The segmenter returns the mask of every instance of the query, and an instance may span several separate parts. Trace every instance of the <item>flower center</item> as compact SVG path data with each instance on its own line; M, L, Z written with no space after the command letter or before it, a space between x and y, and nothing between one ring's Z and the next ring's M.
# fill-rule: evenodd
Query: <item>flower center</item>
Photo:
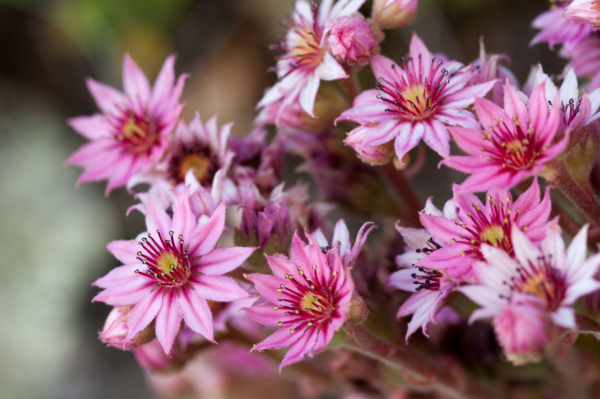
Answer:
M495 224L488 227L482 232L480 236L482 241L486 241L497 247L500 246L501 241L503 241L505 236L503 227Z
M403 65L401 73L397 71L395 64L390 65L397 78L393 81L387 81L384 77L379 78L375 87L383 93L378 94L377 98L389 104L392 108L386 108L385 111L395 114L398 119L421 121L429 118L435 114L440 107L444 105L445 89L450 82L447 77L449 73L445 68L440 68L444 61L433 58L430 66L422 65L422 58L420 54L417 63L410 57L406 59L402 58Z
M121 127L115 137L118 141L130 151L137 154L142 154L147 153L158 140L159 138L155 128L150 122L150 120L147 116L142 118L129 110L125 119L121 123Z
M180 154L172 157L169 166L169 171L171 176L177 183L181 183L185 181L185 177L189 170L194 170L193 174L201 185L211 182L215 175L218 163L218 159L210 154L209 152L199 146L195 146L191 148L184 148Z
M482 152L487 153L487 159L495 162L505 168L512 169L516 171L529 169L534 166L541 153L547 149L547 146L542 146L542 141L538 139L533 128L529 128L530 120L528 117L524 127L518 122L516 114L513 118L515 124L508 125L503 117L493 120L493 126L489 126L489 132L482 132L480 138L493 144L487 147L481 147Z
M291 275L284 276L290 283L280 285L276 292L285 294L284 298L278 298L282 305L274 306L274 310L284 310L287 315L295 315L296 317L285 322L279 322L278 326L302 322L302 326L307 325L308 327L317 326L321 323L329 321L337 310L336 304L339 299L337 293L331 289L337 285L337 279L341 277L334 271L325 283L321 278L314 278L314 282L299 266L298 271L304 283L299 282ZM315 276L317 276L317 265L311 265ZM294 333L293 329L289 332Z
M135 273L155 281L159 287L172 288L176 288L186 284L191 274L191 266L187 252L184 248L184 241L182 235L178 235L179 245L176 245L173 238L174 232L169 232L171 239L164 240L160 233L157 229L158 238L157 240L149 233L147 237L142 238L139 244L144 249L137 253L137 259L147 266L145 273L136 269Z
M540 257L535 265L530 263L528 268L521 268L517 269L518 275L511 278L509 282L503 282L510 287L511 292L517 292L529 294L536 296L544 302L549 310L556 310L562 302L566 293L566 283L561 273L551 264L551 259L544 257Z

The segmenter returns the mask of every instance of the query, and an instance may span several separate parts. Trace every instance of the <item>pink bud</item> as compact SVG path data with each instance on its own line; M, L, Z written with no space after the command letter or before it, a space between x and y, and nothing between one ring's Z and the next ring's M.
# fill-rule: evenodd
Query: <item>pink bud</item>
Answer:
M379 54L380 49L378 44L380 33L374 33L369 23L360 15L343 16L336 20L330 27L330 34L328 38L328 43L332 53L338 61L346 63L350 65L366 65L371 57ZM373 27L378 30L376 26Z
M163 348L158 340L154 340L146 344L137 348L133 352L139 364L146 370L153 372L172 372L181 369L185 363L185 356L180 352L178 344L174 345L169 357L164 352Z
M549 343L548 333L548 320L544 317L543 306L535 300L530 300L524 296L520 298L502 309L496 317L494 321L494 327L499 341L502 346L507 357L513 364L518 365L540 361Z
M393 29L408 26L412 24L416 16L418 1L416 0L373 0L372 17L377 23L381 29Z
M127 325L129 314L133 307L134 306L115 306L108 316L103 329L100 333L100 339L107 344L123 350L132 350L154 339L155 338L154 323L152 323L132 339L129 341L125 342L125 337L127 336L129 329Z
M356 128L350 132L344 142L355 150L360 159L364 162L371 165L377 165L384 164L390 161L394 154L394 142L393 140L387 143L375 146L364 145L363 142L369 130L369 128L365 126L361 126Z

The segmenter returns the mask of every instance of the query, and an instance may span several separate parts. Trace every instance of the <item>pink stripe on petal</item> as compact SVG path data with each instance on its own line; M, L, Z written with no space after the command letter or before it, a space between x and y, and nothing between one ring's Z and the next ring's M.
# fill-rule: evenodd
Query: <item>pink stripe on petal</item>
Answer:
M172 222L171 219L165 211L159 207L151 197L149 197L146 208L146 224L148 231L149 235L156 234L159 230L164 240L169 239L169 233L171 230L171 226Z
M164 350L167 356L170 352L174 341L180 329L182 317L178 305L179 300L175 291L176 290L170 289L164 296L162 300L162 305L156 317L156 335Z
M156 80L153 88L150 103L150 108L151 112L155 111L158 105L170 96L175 80L175 74L174 70L175 56L171 55L166 59Z
M224 248L216 248L204 255L192 266L194 271L209 275L221 275L229 272L235 269L239 266L251 255L255 248L247 247L226 247Z
M89 165L91 160L98 157L107 152L108 147L112 146L112 140L99 140L91 142L85 144L81 147L66 160L65 164L69 165L73 165L84 166ZM117 156L107 154L106 158L114 158Z
M129 54L125 54L123 64L123 72L122 70L125 93L135 101L141 104L148 103L150 96L150 86L147 78L135 62L131 58Z
M268 349L278 349L283 348L289 346L295 342L300 336L304 331L307 327L298 328L299 324L293 324L282 328L272 334L264 340L258 344L253 347L251 351L260 351ZM294 328L294 333L289 332Z
M474 103L476 97L482 97L486 95L499 80L494 80L488 82L464 88L451 95L446 98L446 106L454 108L461 109L465 108Z
M115 286L112 286L106 289L93 298L93 301L100 301L115 306L122 306L135 304L147 295L155 288L155 284L148 279L143 277L136 276L130 280Z
M265 256L269 265L275 276L284 279L286 274L290 274L294 276L297 281L304 281L298 277L300 277L298 273L296 264L292 262L285 257L276 253L274 256Z
M285 285L289 281L272 276L254 273L246 276L247 279L255 284L255 287L259 294L264 298L275 305L280 305L278 298L283 298L288 296L284 293L278 293L276 289L280 289L281 284Z
M173 217L171 227L172 231L174 231L174 239L178 237L178 235L182 235L184 240L188 240L188 238L195 227L196 223L196 218L192 211L190 201L190 191L189 187L186 187L183 192L178 197L177 203L173 212Z
M127 264L123 266L118 267L112 270L104 276L96 280L92 285L102 288L108 288L112 286L118 285L132 279L139 278L135 275L135 271L140 267L141 262L137 261L136 263L132 264Z
M151 293L150 292L140 301L134 307L129 316L127 323L129 330L125 340L127 342L136 336L140 332L149 325L158 313L161 307L164 293L160 288Z
M212 315L211 311L206 300L202 298L193 290L184 287L180 292L179 305L181 312L181 314L186 324L194 331L200 334L210 341L214 342L213 332Z
M511 177L509 173L503 172L501 167L489 167L482 169L466 179L462 184L458 186L456 193L459 195L469 193L486 191L493 187L502 188L508 188ZM473 166L476 166L475 162Z
M121 262L124 264L129 264L137 262L140 263L137 259L137 253L139 250L139 245L136 241L132 240L117 240L113 241L106 246L107 250Z
M462 236L465 232L462 228L453 221L442 216L428 215L424 213L420 213L419 218L424 227L428 230L435 239L446 245L452 244L452 239L455 239Z
M284 367L300 361L304 360L305 356L313 349L317 340L317 330L314 326L312 328L305 330L301 337L295 342L291 346L290 350L286 353L279 368L280 370Z
M425 122L423 123L424 129L423 137L422 138L428 146L438 153L441 157L445 158L449 156L450 146L450 138L446 126L437 120L433 119L430 123Z
M500 168L491 167L489 162L486 160L478 157L468 156L450 156L440 162L440 165L445 165L449 167L460 171L466 173L473 173L481 168L494 168L494 170L498 170Z
M371 58L371 67L376 79L383 78L389 82L395 82L398 78L395 71L398 71L398 73L403 73L401 68L392 60L382 55Z
M506 84L504 91L504 105L507 116L511 118L517 116L518 123L522 126L527 126L527 120L529 116L526 104L524 102L518 94L515 88L513 88L511 84Z
M194 256L198 256L207 254L212 251L224 231L225 223L225 213L226 207L224 202L221 202L210 218L206 223L195 230L192 234L189 242L190 248L190 253L194 254Z
M424 133L424 127L422 123L418 123L414 126L409 123L399 126L400 130L398 136L396 137L394 145L396 154L399 159L402 159L404 155L418 144L422 137Z
M284 310L274 310L273 305L262 305L258 306L254 306L250 308L245 308L243 309L251 318L260 323L267 326L277 326L279 322L285 323L296 318L296 316L292 315L286 314Z
M89 140L96 140L107 137L111 137L111 126L103 115L95 114L97 115L77 117L69 119L68 124L81 135Z
M393 120L382 121L378 126L371 128L366 138L364 139L362 144L366 146L375 146L387 143L391 141L400 133L401 129L400 130L401 124L398 120L392 119Z
M486 130L490 128L490 127L494 126L493 120L496 120L500 117L506 117L506 116L502 109L490 101L486 100L482 98L475 98L475 105L476 111L480 122Z
M482 147L489 149L493 147L488 141L480 139L481 131L479 131L457 127L453 127L448 129L452 135L452 136L461 149L466 152L473 155L484 154L481 150Z
M250 295L231 278L226 276L193 276L189 282L196 291L202 298L214 301L228 302L249 297Z
M126 97L119 91L111 87L90 78L89 77L86 81L88 88L100 110L107 114L114 113L122 103L126 102Z

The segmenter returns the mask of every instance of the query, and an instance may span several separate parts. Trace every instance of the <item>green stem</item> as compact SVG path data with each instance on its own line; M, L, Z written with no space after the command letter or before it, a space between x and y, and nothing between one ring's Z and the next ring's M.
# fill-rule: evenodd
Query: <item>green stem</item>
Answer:
M394 346L387 343L374 336L363 325L351 325L347 323L344 328L347 333L347 343L344 347L380 362L399 371L409 381L423 389L427 389L441 394L447 397L459 399L489 399L495 396L491 393L486 391L471 382L465 372L457 366L453 367L444 366L442 362L438 362L430 358L408 346Z

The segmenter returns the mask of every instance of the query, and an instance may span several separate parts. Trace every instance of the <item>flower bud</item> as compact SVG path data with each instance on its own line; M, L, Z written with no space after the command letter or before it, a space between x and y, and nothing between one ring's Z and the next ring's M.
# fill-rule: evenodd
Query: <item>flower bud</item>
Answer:
M132 350L151 341L155 338L155 334L154 323L152 323L129 341L125 343L125 337L127 336L129 329L127 325L129 314L133 307L132 305L130 306L115 306L108 316L103 329L100 333L100 339L107 344L123 350Z
M382 37L376 24L371 25L361 16L356 14L349 16L345 16L338 19L330 27L330 33L328 38L328 42L331 52L338 61L350 65L357 65L364 66L369 62L370 58L379 54L380 49L378 43ZM375 33L371 28L375 28Z
M418 1L416 0L373 0L372 17L381 29L393 29L408 26L412 24L416 16Z
M348 133L348 135L344 142L355 150L359 158L364 162L371 165L376 165L385 164L391 160L395 152L394 147L394 141L375 146L368 146L363 144L363 142L370 130L370 127L365 125L357 128Z
M545 352L549 342L548 333L548 321L544 316L541 304L534 300L530 300L524 296L518 300L513 301L509 306L504 307L496 317L494 321L494 328L499 341L504 350L507 359L517 366L533 362L540 361Z
M180 351L179 346L176 341L170 354L170 357L166 355L159 341L156 339L148 343L137 348L133 352L135 357L139 364L146 370L153 372L172 372L181 369L185 363L185 357Z
M352 295L350 302L350 308L348 318L348 322L355 324L361 324L365 321L369 314L369 310L364 300L361 296L357 295Z

